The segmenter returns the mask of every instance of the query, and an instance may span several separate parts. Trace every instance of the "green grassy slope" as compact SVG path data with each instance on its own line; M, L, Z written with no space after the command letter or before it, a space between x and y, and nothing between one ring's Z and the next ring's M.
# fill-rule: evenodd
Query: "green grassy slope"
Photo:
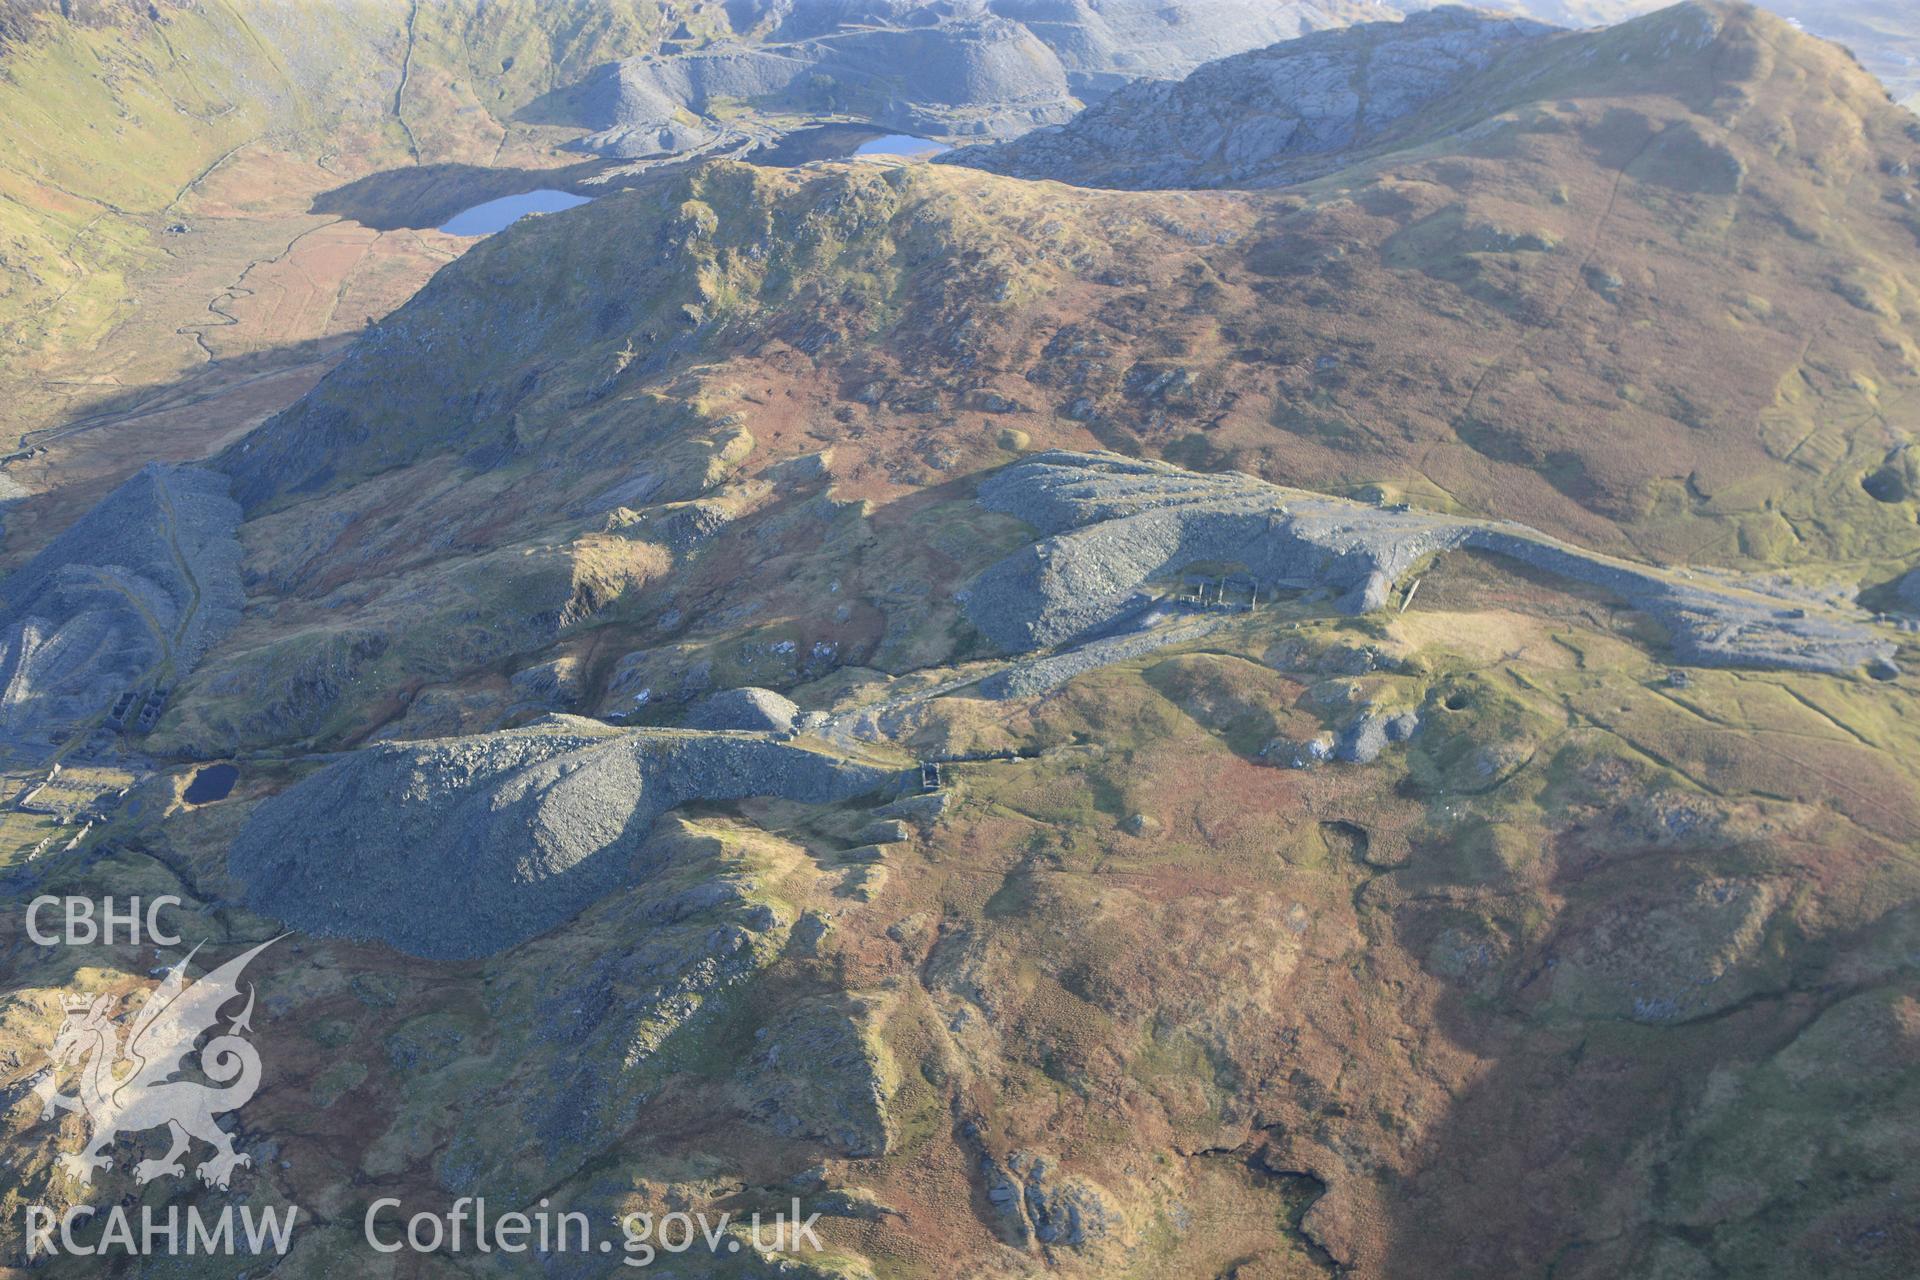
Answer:
M500 151L515 112L534 97L590 66L650 47L661 26L656 2L483 5L432 0L415 7L377 0L305 5L260 5L209 0L201 4L87 8L71 19L52 7L13 9L0 50L0 225L0 350L19 357L53 344L79 344L98 334L126 295L126 274L165 250L160 238L170 211L201 176L239 146L256 145L326 162L337 157L356 169L453 158L486 163Z

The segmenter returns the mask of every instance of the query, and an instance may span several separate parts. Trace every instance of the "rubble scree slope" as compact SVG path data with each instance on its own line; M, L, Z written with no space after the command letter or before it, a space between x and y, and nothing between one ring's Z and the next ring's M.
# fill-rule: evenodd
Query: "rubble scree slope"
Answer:
M484 957L536 936L646 873L631 862L656 818L681 803L766 796L814 804L837 803L897 783L900 773L754 735L686 731L615 731L594 721L556 715L533 726L483 735L366 748L331 764L259 805L230 850L229 871L247 886L249 903L295 927L319 934L380 940L410 954L440 959Z
M224 477L210 470L155 463L122 483L0 585L0 742L48 747L107 711L131 688L182 675L237 622L243 601L237 528L241 514Z
M1361 615L1387 606L1394 586L1421 561L1439 552L1469 549L1503 555L1564 578L1614 592L1665 625L1679 660L1700 665L1765 667L1843 673L1891 657L1896 645L1870 627L1865 615L1769 593L1712 570L1664 570L1584 550L1518 524L1387 508L1280 487L1237 473L1210 475L1115 455L1050 451L1013 464L980 484L980 504L1032 524L1044 537L989 567L972 584L965 609L976 627L1008 652L1026 652L1083 640L1152 605L1146 584L1202 562L1240 564L1265 589L1323 589L1337 593L1342 611Z

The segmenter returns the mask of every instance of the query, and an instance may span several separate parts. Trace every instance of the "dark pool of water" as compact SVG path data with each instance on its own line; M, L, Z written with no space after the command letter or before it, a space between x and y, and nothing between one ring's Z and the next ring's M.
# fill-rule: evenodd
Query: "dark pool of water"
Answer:
M498 198L471 207L456 215L438 229L445 233L462 236L483 236L496 233L528 214L557 212L589 202L590 198L554 189L538 189Z
M238 776L238 768L233 764L219 763L202 768L194 775L184 794L185 801L190 804L204 804L226 798L234 786Z

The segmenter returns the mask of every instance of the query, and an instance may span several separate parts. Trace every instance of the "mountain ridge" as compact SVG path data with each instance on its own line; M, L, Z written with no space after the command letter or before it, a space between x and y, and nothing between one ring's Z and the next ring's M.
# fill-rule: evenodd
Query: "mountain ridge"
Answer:
M1920 612L1905 579L1920 555L1918 132L1845 53L1741 5L1687 5L1605 32L1521 33L1349 149L1282 184L1131 190L898 160L684 164L490 236L361 333L309 392L193 472L236 595L229 628L129 729L78 706L67 729L92 746L51 779L39 744L8 779L80 798L4 817L19 896L168 890L219 947L303 929L260 983L262 1090L246 1114L247 1196L331 1208L355 1187L425 1206L481 1195L590 1216L818 1209L822 1253L685 1259L685 1271L808 1280L1506 1275L1907 1279L1920 1255L1910 1209L1920 1189ZM124 947L77 971L70 950L20 945L0 1050L24 1064L57 1034L58 993L118 994L152 985L150 955ZM22 1106L0 1115L21 1199L68 1202L56 1129ZM328 1213L299 1230L287 1272L330 1276L365 1246L358 1213ZM76 524L76 556L159 505L149 482ZM1164 99L1235 85L1211 116L1243 117L1242 76L1215 68ZM1300 159L1278 129L1245 152L1254 178ZM196 782L218 760L232 790L208 799ZM1391 37L1314 36L1313 51Z

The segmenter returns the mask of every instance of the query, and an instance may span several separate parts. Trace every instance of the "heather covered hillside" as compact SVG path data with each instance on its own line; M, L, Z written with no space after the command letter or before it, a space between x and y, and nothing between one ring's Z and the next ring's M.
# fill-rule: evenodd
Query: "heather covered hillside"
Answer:
M171 1175L127 1157L75 1176L84 1112L43 1103L60 1029L160 988L170 950L33 946L13 905L43 895L174 894L210 956L275 939L249 1007L261 1087L227 1131L252 1163L180 1196L302 1208L290 1249L249 1275L626 1275L619 1254L369 1253L361 1224L373 1203L734 1217L673 1274L810 1280L1908 1278L1920 1263L1920 327L1920 123L1847 51L1753 5L1696 0L1592 30L1452 8L1395 19L1320 5L800 2L630 10L420 6L405 36L329 9L338 49L400 49L401 77L351 79L346 51L271 74L339 97L303 134L308 89L238 93L257 124L182 123L182 157L254 126L358 175L323 189L331 257L283 253L223 297L236 322L198 331L225 383L84 428L13 464L0 592L0 1095L9 1162L0 1249L13 1258L23 1206L169 1202ZM932 77L843 116L796 79L752 95L697 91L691 63L871 67L878 30L986 87L943 116L954 151L768 153L755 139L874 138L935 98ZM594 198L471 238L434 230L441 204L531 180ZM79 8L56 25L79 49L209 20ZM796 1202L820 1211L818 1248L756 1242L737 1224ZM298 367L236 363L269 321L321 343ZM51 71L16 13L3 56L87 93L138 79ZM1182 27L1182 68L1119 86L1157 24ZM218 187L232 223L265 234L235 175L272 167L254 150ZM100 352L136 349L159 315L139 301ZM233 1275L232 1259L169 1259L170 1275ZM31 1274L92 1276L99 1260L67 1253ZM205 56L143 70L214 84ZM1228 49L1269 18L1302 28Z

